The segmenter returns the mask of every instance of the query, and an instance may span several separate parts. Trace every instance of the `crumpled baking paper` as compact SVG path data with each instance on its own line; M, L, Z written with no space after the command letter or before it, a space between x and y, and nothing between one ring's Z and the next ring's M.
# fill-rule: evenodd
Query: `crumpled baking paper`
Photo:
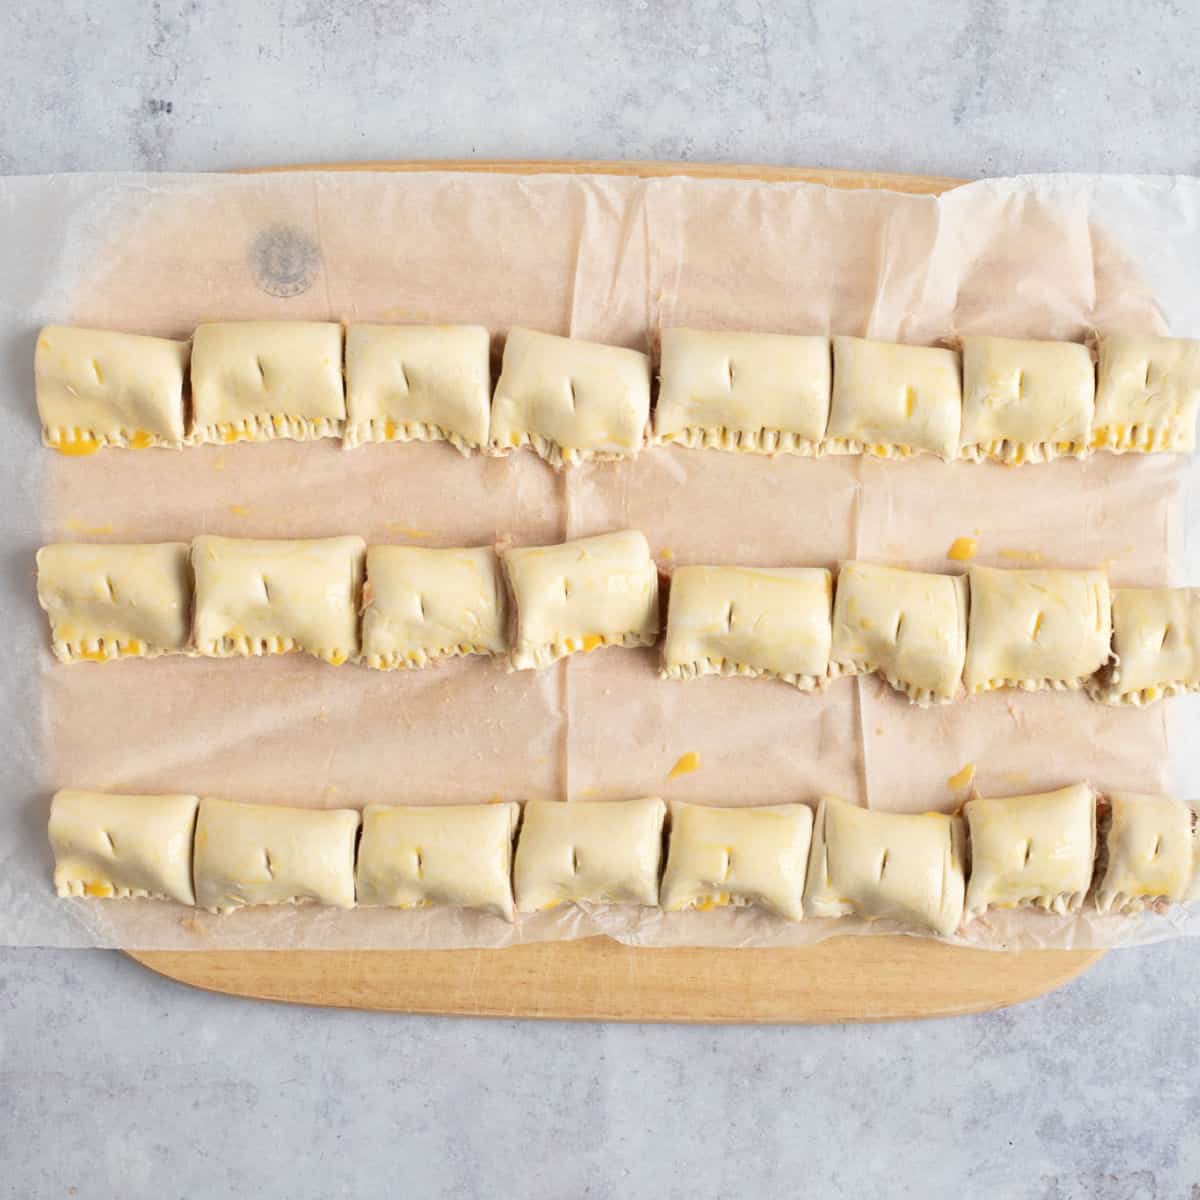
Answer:
M1001 692L936 710L915 710L876 679L837 682L815 697L769 681L717 677L682 683L657 679L654 651L606 650L517 675L476 657L421 672L381 673L308 659L127 661L100 666L55 664L35 597L33 554L41 542L182 540L202 532L251 537L311 537L342 533L427 546L549 542L627 526L644 530L663 569L694 562L830 565L852 557L949 572L946 550L958 536L977 537L980 564L1108 565L1113 584L1197 583L1195 465L1169 456L1089 459L1018 468L912 460L762 458L674 448L556 474L530 454L465 460L446 445L245 444L64 459L40 448L31 371L39 325L61 321L182 338L201 320L258 318L487 323L497 342L512 324L652 350L663 326L843 333L923 343L962 332L1079 339L1093 326L1200 336L1200 180L1054 176L982 181L936 197L794 184L552 175L302 173L249 176L91 175L0 179L2 566L9 635L2 680L10 782L0 816L0 943L153 948L384 948L484 946L603 933L637 944L789 945L885 927L852 921L787 923L751 909L688 913L566 907L510 925L491 917L447 911L258 909L221 919L156 902L59 901L53 893L45 816L55 787L210 793L236 800L317 806L652 795L717 804L767 804L830 792L884 809L954 808L966 793L948 782L970 763L983 794L1023 793L1088 778L1098 787L1200 793L1186 750L1198 727L1190 699L1129 711L1100 707L1079 694ZM1184 909L1134 920L1008 912L973 924L962 942L997 947L1111 946L1200 930L1200 917ZM692 752L699 768L671 778L673 764Z

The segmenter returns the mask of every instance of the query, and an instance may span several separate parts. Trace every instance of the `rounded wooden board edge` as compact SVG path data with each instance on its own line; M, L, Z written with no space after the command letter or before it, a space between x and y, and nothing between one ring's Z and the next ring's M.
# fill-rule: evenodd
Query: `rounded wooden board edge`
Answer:
M548 1019L701 1023L811 1023L881 1021L967 1014L1022 1003L1067 983L1093 964L1103 951L986 951L949 946L927 938L882 935L838 937L801 949L633 948L602 937L524 945L498 950L328 951L126 951L136 961L161 975L195 987L255 999L407 1013Z
M762 182L807 182L848 189L870 188L916 194L939 194L970 181L959 178L923 176L897 173L825 168L764 165L642 161L572 160L451 160L376 161L316 163L248 168L249 173L269 173L299 171L466 172L501 174L585 174L648 178L683 177L699 179L738 179Z

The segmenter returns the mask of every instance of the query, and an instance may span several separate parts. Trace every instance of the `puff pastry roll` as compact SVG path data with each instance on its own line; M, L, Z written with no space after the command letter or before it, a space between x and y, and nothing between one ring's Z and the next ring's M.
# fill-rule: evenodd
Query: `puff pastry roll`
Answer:
M1083 457L1089 450L1095 402L1095 368L1088 348L1074 343L971 336L962 338L963 370L963 406L960 457L975 461L991 459L1011 464L1048 461L1061 456Z
M388 807L368 804L363 813L363 830L358 852L356 879L358 904L409 909L436 905L485 910L512 922L514 911L511 882L512 845L520 810L515 802L457 806Z
M969 827L972 863L965 904L968 921L993 908L1037 907L1060 914L1078 911L1091 885L1096 847L1096 795L1088 784L1077 784L1046 793L1000 798L973 797L963 808Z
M421 668L442 657L474 654L499 655L506 650L506 600L496 555L492 548L444 549L384 545L367 548L362 629L362 657L369 667L378 669Z
M365 442L448 441L464 454L484 447L488 441L490 402L490 341L487 329L479 326L408 326L360 324L350 326L346 336L346 389L347 417L343 443L349 448Z
M343 435L346 413L342 368L342 327L333 323L285 321L201 324L194 333L191 370L193 418L189 439L195 443L231 443L243 440L254 442L285 438L302 441Z
M834 607L831 659L831 676L878 673L893 687L921 706L951 702L960 691L967 644L967 583L963 576L924 573L860 562L848 562L839 570Z
M192 880L192 841L199 798L188 795L111 795L66 788L52 798L49 822L49 838L55 859L54 883L59 896L106 898L153 898L171 900L187 905L194 904Z
M1113 655L1111 663L1088 683L1091 698L1111 705L1145 705L1166 696L1200 690L1200 588L1123 589L1112 590Z
M190 349L190 342L71 327L49 326L40 331L35 350L35 378L37 403L44 444L68 455L84 456L106 446L140 449L153 446L180 447L185 437L183 387Z
M659 631L658 574L643 533L631 530L606 534L547 547L510 548L502 558L516 610L514 637L510 654L511 669L540 669L569 654L610 645L633 647L654 645Z
M514 885L517 911L528 912L550 909L564 902L629 903L650 906L658 904L662 835L666 809L662 799L652 798L617 802L527 801L514 860Z
M1030 691L1046 689L1077 689L1110 660L1111 602L1106 573L1101 570L1011 570L970 567L970 610L964 678L968 692L976 694L1008 686Z
M650 413L650 361L647 355L629 349L560 337L517 327L509 332L492 404L490 434L493 451L501 453L527 445L553 466L591 461L636 456L645 443Z
M196 587L192 642L198 654L209 657L254 656L302 651L336 666L359 654L358 615L366 544L357 536L292 541L240 540L206 535L194 538L190 552Z
M41 548L37 555L38 600L49 619L53 654L62 662L103 661L126 657L153 657L187 650L191 602L191 582L187 543L117 545L55 544Z
M672 577L661 675L665 678L688 679L710 674L774 677L807 691L824 685L828 677L830 643L831 575L826 569L797 567L757 568L733 566L687 566L678 568Z
M813 825L812 809L802 803L758 808L712 808L672 801L670 805L671 823L667 862L661 888L661 907L672 912L687 909L706 910L723 905L756 905L793 921L803 917L803 893Z
M708 332L680 328L663 330L661 340L660 388L654 415L655 442L765 454L786 453L814 455L825 432L829 412L831 381L830 343L828 337L732 332Z
M959 354L952 349L895 344L841 336L833 338L834 373L831 409L823 452L839 454L869 454L884 458L905 457L924 451L948 460L957 456L962 410Z
M359 812L345 809L322 810L236 803L207 797L200 799L194 845L194 874L196 906L213 912L228 913L245 906L310 903L352 909L355 902L355 848L359 824Z
M962 921L964 897L964 827L961 818L943 813L903 814L861 808L831 797L823 797L818 808L805 895L806 910L810 916L835 917L854 915L870 920L887 919L943 935L952 934Z
M1196 843L1192 808L1163 795L1142 795L1119 792L1107 796L1107 828L1103 830L1095 903L1099 912L1136 912L1148 906L1160 906L1185 899L1195 873Z
M1099 360L1096 408L1091 445L1118 453L1165 451L1188 453L1194 451L1196 416L1200 401L1200 341L1118 333L1101 335L1096 339Z

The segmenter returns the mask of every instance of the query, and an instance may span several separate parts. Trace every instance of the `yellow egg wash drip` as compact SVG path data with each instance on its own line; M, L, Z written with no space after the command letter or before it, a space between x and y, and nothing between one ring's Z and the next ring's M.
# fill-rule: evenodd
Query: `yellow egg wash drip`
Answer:
M953 790L961 790L971 785L975 775L975 764L969 762L947 780L948 787Z
M136 430L129 439L129 448L137 450L151 447L155 440L152 434L141 430Z
M668 775L668 780L673 780L684 775L691 773L698 769L700 762L699 755L692 750L679 757Z
M100 444L97 440L90 438L80 438L70 442L59 442L54 447L59 453L71 457L86 456L96 453L100 448Z
M249 515L250 511L248 507L241 505L231 505L229 510L233 515L241 517Z
M976 537L957 537L948 550L946 556L949 561L969 561L976 555L978 543Z

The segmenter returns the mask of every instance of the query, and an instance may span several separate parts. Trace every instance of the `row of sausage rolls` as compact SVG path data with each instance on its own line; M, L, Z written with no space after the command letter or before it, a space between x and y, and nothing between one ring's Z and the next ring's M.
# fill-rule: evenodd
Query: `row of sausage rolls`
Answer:
M319 810L243 804L187 795L111 795L67 789L54 795L49 823L57 891L61 896L163 898L223 914L246 906L309 902L337 907L380 906L408 909L437 905L484 910L506 919L568 903L635 904L673 911L753 904L785 918L859 916L947 935L994 908L1034 907L1058 913L1078 913L1087 898L1102 913L1130 913L1195 897L1197 846L1194 808L1164 796L1115 793L1099 798L1088 784L1077 784L1052 792L1003 798L972 797L961 814L900 814L866 809L826 796L814 810L802 803L756 808L718 808L671 802L665 871L662 862L667 804L656 798L617 802L529 801L474 805Z
M185 653L214 657L307 652L336 665L356 659L375 669L422 668L446 657L475 654L502 658L511 669L542 669L564 656L605 646L654 646L660 634L659 575L645 536L629 529L548 547L438 549L365 543L357 536L299 541L260 541L201 536L191 542L135 545L56 544L38 551L38 595L50 619L52 650L66 663ZM1200 690L1200 588L1110 589L1104 570L1002 569L972 566L966 575L927 573L851 561L834 573L810 567L681 566L672 575L660 673L682 680L710 674L769 677L812 691L841 676L877 673L916 704L928 705L1004 687L1083 689L1104 703L1142 705L1176 692Z
M868 454L892 458L919 454L1016 464L1107 451L1192 452L1200 397L1200 342L1124 333L1097 334L1092 345L965 335L953 347L900 345L855 338L666 329L662 334L659 396L651 418L652 359L637 351L516 328L506 337L500 378L491 389L489 332L480 326L414 326L289 322L201 324L189 342L53 325L40 332L35 357L37 396L45 443L67 454L87 455L104 446L139 447L338 437L346 444L446 439L461 451L502 454L527 446L553 465L635 456L648 442L767 454Z

